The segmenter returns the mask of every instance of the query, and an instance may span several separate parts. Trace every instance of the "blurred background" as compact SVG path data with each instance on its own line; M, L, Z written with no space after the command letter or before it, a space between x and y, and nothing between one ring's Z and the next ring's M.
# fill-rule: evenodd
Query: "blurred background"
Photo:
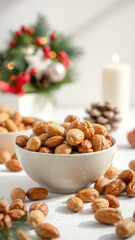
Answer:
M77 83L66 85L61 88L54 93L59 106L77 106L86 107L93 101L101 100L102 76L102 67L107 63L111 62L112 55L114 52L118 52L120 57L120 62L128 63L131 67L131 93L130 104L135 105L135 96L134 92L135 86L135 35L134 31L135 11L135 0L101 0L103 1L95 0L44 0L14 0L10 1L6 0L0 0L0 20L1 26L0 49L3 50L9 40L9 29L16 30L23 24L29 25L34 22L37 15L39 13L46 15L51 25L55 29L68 35L73 35L75 44L83 47L84 51L84 56L78 61L76 66L79 74Z

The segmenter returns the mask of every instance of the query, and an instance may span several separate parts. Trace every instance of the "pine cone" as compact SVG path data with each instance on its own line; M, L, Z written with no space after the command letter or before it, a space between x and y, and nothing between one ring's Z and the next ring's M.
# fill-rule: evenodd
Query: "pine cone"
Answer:
M48 75L47 74L43 74L40 78L36 80L36 86L37 86L42 89L43 88L48 88L48 87L50 83L50 79Z
M96 103L92 103L90 109L86 109L86 113L89 114L89 117L84 118L92 123L98 123L103 125L107 128L108 132L112 132L110 131L115 130L119 127L119 124L121 121L122 120L120 116L120 112L118 108L113 106L111 103L107 102L98 102Z

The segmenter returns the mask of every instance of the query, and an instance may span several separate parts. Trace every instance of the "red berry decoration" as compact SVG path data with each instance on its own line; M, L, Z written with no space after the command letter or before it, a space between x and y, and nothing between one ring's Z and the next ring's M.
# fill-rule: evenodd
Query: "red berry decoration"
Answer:
M22 35L22 31L20 30L17 31L13 34L17 37L20 37Z
M57 34L56 33L52 33L50 36L50 40L52 41L56 39L57 38Z
M131 144L134 149L135 147L135 129L133 130L130 132L129 131L127 138L128 136L128 140L130 144Z
M43 47L43 50L45 54L51 50L50 46L48 45L47 45Z
M41 37L36 37L35 40L35 44L39 46L41 45Z
M12 40L9 42L9 45L11 48L16 46L16 41Z
M32 28L28 28L27 30L27 34L32 35L34 34L34 29Z
M12 83L16 81L17 77L16 75L12 75L9 77L9 81L12 86Z
M24 24L21 28L22 33L23 32L27 32L27 28Z
M32 69L31 67L30 74L32 76L33 76L37 75L38 71L39 70L35 67L33 67Z
M64 51L60 51L59 50L58 55L59 60L63 60L68 58L68 54Z
M49 51L45 53L44 54L46 58L51 58L52 54L52 53L53 52Z
M68 58L64 60L59 61L66 67L68 67L70 64L70 59Z

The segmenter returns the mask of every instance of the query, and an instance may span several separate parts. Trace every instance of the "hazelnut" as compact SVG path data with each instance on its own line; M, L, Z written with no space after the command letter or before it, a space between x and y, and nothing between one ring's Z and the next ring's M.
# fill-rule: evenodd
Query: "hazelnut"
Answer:
M18 187L13 189L12 190L10 194L11 200L13 201L17 199L21 199L24 203L25 197L26 199L26 194L25 194L24 190Z

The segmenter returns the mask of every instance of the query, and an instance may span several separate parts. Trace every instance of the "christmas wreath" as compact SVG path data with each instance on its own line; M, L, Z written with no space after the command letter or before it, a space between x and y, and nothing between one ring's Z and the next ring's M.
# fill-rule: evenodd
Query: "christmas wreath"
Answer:
M9 43L9 47L4 51L0 53L0 90L5 92L9 92L21 95L25 93L42 92L46 93L51 91L59 87L64 84L70 83L74 81L74 72L71 66L71 60L73 60L81 55L82 55L82 50L72 45L72 38L64 36L63 34L59 34L55 32L51 32L49 26L45 17L40 15L37 20L36 24L31 27L23 26L15 32L11 32L11 40Z

